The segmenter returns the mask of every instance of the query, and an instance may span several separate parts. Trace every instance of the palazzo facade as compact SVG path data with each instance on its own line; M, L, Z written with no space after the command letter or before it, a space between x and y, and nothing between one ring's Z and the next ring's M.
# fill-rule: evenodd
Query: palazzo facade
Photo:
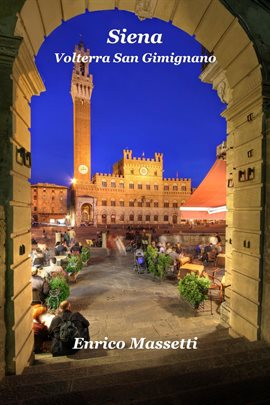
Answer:
M75 62L71 82L71 92L73 103L74 127L74 175L71 193L71 221L73 225L90 224L96 225L103 224L137 225L158 224L180 224L180 214L179 207L186 202L191 193L191 178L163 178L163 153L155 153L154 158L133 157L132 150L123 149L123 157L113 165L112 174L104 173L96 173L91 177L91 105L90 101L93 88L93 79L89 72L89 62ZM81 42L75 49L76 54L80 56L81 61L84 56L88 57L90 53Z

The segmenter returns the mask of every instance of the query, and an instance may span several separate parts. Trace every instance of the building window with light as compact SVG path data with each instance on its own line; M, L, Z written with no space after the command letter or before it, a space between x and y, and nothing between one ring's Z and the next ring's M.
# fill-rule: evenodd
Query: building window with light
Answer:
M169 191L169 185L164 185L164 191Z
M159 204L158 201L154 201L154 207L157 208L158 208Z
M158 187L159 188L157 184L154 185L154 190L157 191L158 191Z
M134 202L135 201L131 200L129 202L129 207L134 207Z
M107 181L106 180L102 180L102 187L107 187Z
M119 203L120 207L124 207L124 200L120 200Z
M178 191L178 187L175 183L173 186L173 191Z
M134 189L134 183L129 183L129 189Z
M168 215L164 215L164 222L168 222L169 220L169 216Z
M164 201L164 208L169 208L169 202L168 201Z
M116 222L116 217L113 213L111 216L111 223L115 224Z
M107 200L103 199L102 202L102 206L107 206Z

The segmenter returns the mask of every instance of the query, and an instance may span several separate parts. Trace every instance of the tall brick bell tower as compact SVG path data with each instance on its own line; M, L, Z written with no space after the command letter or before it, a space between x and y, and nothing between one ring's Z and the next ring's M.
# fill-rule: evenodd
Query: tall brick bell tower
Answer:
M75 62L72 75L71 88L71 92L73 103L74 135L74 182L79 184L84 183L88 183L91 179L91 115L90 111L91 107L90 103L93 86L93 80L92 75L89 74L89 61L85 62ZM76 55L86 56L89 57L90 53L89 49L84 49L84 45L81 41L75 48Z

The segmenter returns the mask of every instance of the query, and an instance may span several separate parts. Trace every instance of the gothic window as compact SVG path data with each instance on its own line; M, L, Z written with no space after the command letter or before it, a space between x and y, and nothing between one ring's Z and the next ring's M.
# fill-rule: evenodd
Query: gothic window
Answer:
M116 218L114 214L112 214L111 217L111 223L115 224L116 222Z
M157 191L158 191L158 185L156 183L154 186L154 190Z
M85 75L85 63L81 62L80 65L80 73L83 75Z
M138 207L142 207L142 201L138 201Z
M134 189L134 183L129 183L129 189Z
M181 191L186 191L186 185L182 185L181 187Z
M145 220L149 222L150 220L150 215L146 215Z
M173 224L177 224L177 215L173 215L172 220Z
M119 219L120 219L121 222L125 221L124 220L124 214L121 214Z
M150 190L150 184L146 184L146 190Z
M119 185L120 188L124 188L124 182L120 182Z
M173 203L173 208L178 208L178 204L175 200Z
M112 181L111 184L111 188L115 188L116 186L116 185L115 181Z
M107 181L106 180L102 180L102 187L107 187Z
M102 214L102 224L106 224L107 222L107 215L106 214Z
M164 191L169 191L169 185L165 184L164 187Z
M116 206L116 204L115 200L111 200L111 206Z
M141 223L142 219L142 215L138 215L138 221L140 221Z
M120 207L124 207L124 200L120 200L119 203Z
M107 206L107 200L103 199L102 200L102 206Z
M164 222L168 222L169 218L168 215L164 215Z
M169 208L169 202L168 201L164 201L164 208Z
M134 202L135 201L131 200L129 202L129 207L134 207Z
M158 215L154 215L154 221L157 222L158 220Z
M175 183L173 186L173 191L178 191L178 187Z
M154 203L154 207L157 208L158 208L159 204L158 201L155 201Z
M132 214L130 215L129 216L129 220L133 222L134 220L134 215Z
M140 189L142 189L142 184L138 184L138 189L142 190Z
M151 205L150 201L146 201L146 202L145 206L148 207L152 206Z

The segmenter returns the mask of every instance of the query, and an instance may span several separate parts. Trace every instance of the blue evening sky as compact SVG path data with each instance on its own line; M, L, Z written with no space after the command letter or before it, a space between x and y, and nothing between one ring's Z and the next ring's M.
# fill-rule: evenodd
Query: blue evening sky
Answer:
M111 172L113 163L122 158L122 149L126 148L133 149L133 155L138 156L153 157L154 152L164 152L164 177L175 177L178 171L179 177L191 177L193 186L198 186L214 162L216 146L226 138L226 129L225 120L219 115L225 108L210 85L200 82L198 77L201 71L201 64L184 64L177 66L170 64L139 63L131 64L95 63L90 64L90 71L93 75L94 87L91 102L91 111L92 175L96 172ZM169 55L173 52L180 55L201 55L201 46L194 38L170 24L156 19L140 21L135 15L124 11L113 10L87 13L65 22L52 33L44 42L36 58L38 68L47 90L39 96L32 98L32 182L49 182L68 185L73 175L73 111L70 90L73 63L56 63L54 52L64 52L71 54L81 37L92 55L113 55L118 52L128 55L142 55L147 52ZM128 33L134 32L163 33L163 44L106 44L108 33L113 28L127 28Z

